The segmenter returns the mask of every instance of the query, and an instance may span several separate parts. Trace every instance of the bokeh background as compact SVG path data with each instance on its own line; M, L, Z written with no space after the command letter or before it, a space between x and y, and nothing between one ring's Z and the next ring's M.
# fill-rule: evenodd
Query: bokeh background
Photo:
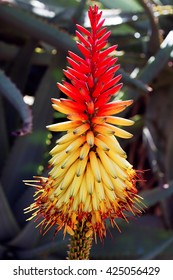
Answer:
M124 87L113 99L134 99L133 105L122 115L135 120L135 125L128 130L135 135L131 140L119 140L127 153L129 161L133 164L134 168L142 171L143 180L138 183L139 192L144 199L144 203L147 207L141 217L135 217L131 219L130 224L117 220L121 233L116 229L110 229L108 223L107 237L103 243L94 244L91 251L91 259L173 259L173 66L173 0L105 0L97 1L75 0L27 0L0 0L0 7L0 259L65 259L69 237L63 238L62 231L54 237L54 230L49 231L46 235L42 236L33 221L25 221L30 216L24 215L23 209L33 202L33 188L24 185L22 180L31 179L33 175L39 175L46 176L48 171L47 165L49 158L49 151L53 146L60 134L51 134L46 130L45 126L54 122L65 121L65 115L52 111L51 102L51 97L59 98L61 94L55 84L63 79L62 69L66 67L66 57L68 49L78 53L75 41L75 24L79 23L88 28L87 11L89 5L97 4L103 11L103 17L106 18L105 25L112 32L109 43L119 45L118 50L114 54L119 60L121 67L119 71L123 76Z

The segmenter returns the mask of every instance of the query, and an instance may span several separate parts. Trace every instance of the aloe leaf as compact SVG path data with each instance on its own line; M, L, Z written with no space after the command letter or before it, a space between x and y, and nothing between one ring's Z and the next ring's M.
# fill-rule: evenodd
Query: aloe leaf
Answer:
M148 47L147 54L152 55L153 55L159 50L160 46L160 35L158 23L158 19L154 16L153 8L149 2L144 0L141 0L141 4L143 7L147 15L150 25L150 33L151 33L149 37Z
M19 49L17 46L9 44L2 42L0 42L0 51L1 49L0 56L0 60L7 63L11 60L14 60L17 55L19 51ZM46 52L43 52L39 53L35 51L32 55L31 60L32 65L47 66L49 66L51 59L53 55L52 54L45 51Z
M116 28L112 30L111 37L112 35L112 37L115 41L117 40L117 36L119 36L118 45L120 45L121 40L127 40L128 36L130 40L130 36L132 38L134 38L135 29L130 25L128 23L124 23L127 21L123 20L123 18L121 15L121 18L118 14L117 19L117 25L115 20L115 22ZM122 23L118 23L118 20L121 21L120 18L122 19ZM125 48L124 44L123 47L124 48ZM120 43L119 41L120 39ZM115 18L116 20L116 17Z
M172 181L168 184L170 185L164 185L161 187L154 188L154 189L142 191L140 194L142 196L147 207L150 207L156 204L157 203L162 201L169 197L173 194L173 181Z
M167 231L161 228L161 223L157 217L153 216L146 216L138 218L129 220L129 223L123 222L121 224L116 220L118 225L120 224L121 233L116 229L109 228L109 232L107 232L107 237L104 241L104 246L98 239L98 244L93 244L91 251L91 258L94 259L139 259L146 255L159 246L171 238L172 238L172 231Z
M0 44L0 60L3 61L7 61L11 60L17 55L18 49L15 45L9 44L6 43L1 41Z
M0 17L2 22L3 20L6 24L11 26L16 29L25 34L26 33L32 37L38 40L46 42L51 45L55 47L60 51L67 52L69 49L75 52L79 52L74 41L68 34L64 32L59 30L54 26L25 11L23 11L18 8L8 6L4 5L0 5Z
M58 6L69 7L70 6L77 6L78 5L78 1L74 0L69 0L64 2L64 0L58 0ZM49 0L49 4L52 5L53 5L57 6L57 0ZM47 4L47 0L44 0L44 3Z
M61 7L69 7L74 6L74 7L78 5L78 1L74 0L67 0L69 1L60 0L56 1L58 0L48 0L50 1L45 0L41 0L41 3L45 3L44 4L46 8L48 7L50 9L56 9L58 6L58 8ZM25 7L26 5L26 1L23 0ZM21 1L17 1L19 2L19 6ZM34 6L34 2L32 5ZM36 3L35 6L37 6Z
M117 2L116 0L108 1L110 0L101 0L100 2L106 7L111 9L115 8L113 9L121 9L123 11L130 12L128 11L139 12L143 10L140 4L138 2L140 1L135 0L131 0L129 6L129 0L122 0Z
M3 190L1 184L0 186L0 219L1 223L0 230L0 240L3 241L7 241L14 236L19 233L20 229L12 212L9 205Z
M36 258L43 259L45 256L47 260L47 256L51 256L51 254L55 254L56 252L56 259L61 259L65 259L66 256L67 244L68 241L66 239L62 239L57 241L56 242L52 240L52 242L46 244L35 248L30 250L24 250L26 251L20 250L22 251L18 250L18 254L19 258L24 259L34 259ZM58 257L59 255L59 258Z
M173 242L173 237L170 237L170 238L165 241L164 241L155 248L154 248L148 253L140 258L142 260L150 260L155 258L168 248Z
M20 48L17 54L8 68L7 72L11 79L22 92L24 91L26 84L26 83L30 69L31 63L31 59L35 49L38 43L38 41L34 39L29 39L22 48ZM21 72L22 74L22 79L21 76Z
M4 97L8 99L10 103L14 106L19 113L22 119L23 123L23 128L15 132L15 134L20 135L24 135L31 132L32 126L32 118L31 113L28 106L27 106L23 100L22 94L21 93L12 81L0 70L0 92Z
M18 248L23 249L30 249L34 247L38 241L40 237L40 231L35 228L36 226L36 224L32 221L28 222L27 222L24 228L9 242L8 241L8 245ZM27 239L27 243L26 241Z
M1 96L0 97L0 127L1 143L0 161L0 169L1 171L4 164L4 162L8 154L9 150L9 143L7 133L7 129L5 121L4 111L3 104Z
M155 56L150 57L150 58L145 66L139 72L136 77L133 77L140 80L145 84L150 84L152 81L160 72L166 65L170 58L171 53L173 50L173 31L170 31L169 33L163 42L160 47L160 49L156 54ZM141 95L142 92L141 91L131 90L127 90L124 96L125 99L133 99L134 101L138 100Z
M156 177L160 180L161 174L163 173L160 166L159 162L160 155L159 157L159 152L156 141L157 138L155 129L154 128L149 121L146 121L146 125L143 129L143 137L145 144L147 148L149 162ZM154 113L153 112L154 110L152 102L152 112L150 109L150 112ZM149 119L148 112L146 114L146 120L148 116L148 120ZM148 105L147 111L149 111L149 106Z
M136 90L138 89L146 93L147 93L152 90L151 89L147 84L146 84L142 81L138 79L134 79L127 73L122 69L121 68L118 72L117 70L118 75L119 73L122 74L122 79L124 83L128 86L130 86L136 89Z
M145 83L150 83L159 73L165 66L168 61L170 58L171 53L173 50L173 31L170 31L169 33L163 42L160 47L160 49L156 54L155 56L150 57L147 64L146 65L139 73L138 78L142 80Z

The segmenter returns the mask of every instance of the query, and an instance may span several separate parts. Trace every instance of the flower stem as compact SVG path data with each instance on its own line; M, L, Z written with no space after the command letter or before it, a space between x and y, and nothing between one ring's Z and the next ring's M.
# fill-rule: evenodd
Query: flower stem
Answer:
M87 260L89 259L89 255L92 244L92 238L93 240L92 234L89 236L87 236L88 228L85 222L82 226L82 223L79 223L76 230L75 229L74 234L71 238L69 246L68 244L69 250L67 253L68 254L67 259L70 260Z

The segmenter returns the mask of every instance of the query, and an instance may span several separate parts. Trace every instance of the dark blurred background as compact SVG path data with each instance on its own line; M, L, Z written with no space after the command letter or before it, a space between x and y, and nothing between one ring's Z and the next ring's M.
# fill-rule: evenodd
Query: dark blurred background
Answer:
M47 175L47 163L49 159L49 151L60 135L55 133L51 135L46 129L46 125L64 120L63 114L53 112L51 105L51 97L59 98L61 94L55 84L63 79L62 69L66 67L66 60L67 50L78 53L75 41L75 24L79 23L88 28L87 12L89 5L97 4L103 11L103 17L106 18L105 25L112 33L109 40L109 44L119 44L118 50L114 55L118 57L121 68L119 72L123 74L124 88L113 99L134 99L133 105L121 115L134 119L136 124L128 130L134 134L133 139L120 141L135 169L143 171L143 180L137 185L147 207L142 216L131 219L129 225L121 221L117 221L121 229L121 233L116 229L110 229L108 223L107 237L103 243L94 244L91 251L91 259L173 259L173 66L173 0L105 0L97 1L75 0L43 0L0 0L0 171L0 259L65 259L69 236L64 239L61 232L54 238L54 229L42 236L33 221L25 221L30 216L24 215L23 209L30 205L33 201L34 188L25 186L22 180L31 179L33 175Z

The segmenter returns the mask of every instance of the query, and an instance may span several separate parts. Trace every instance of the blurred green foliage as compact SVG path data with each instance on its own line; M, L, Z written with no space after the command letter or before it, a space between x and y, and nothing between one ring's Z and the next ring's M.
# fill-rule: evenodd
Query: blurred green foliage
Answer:
M0 259L66 259L68 236L64 240L61 232L53 239L53 229L44 236L40 234L33 221L26 222L27 216L23 214L23 209L33 201L33 189L25 186L21 180L31 178L35 174L46 175L50 149L59 135L51 135L44 127L54 121L60 121L65 118L62 114L54 113L51 107L51 97L59 97L61 94L56 87L56 82L62 79L62 69L66 67L66 58L67 50L78 52L75 42L75 24L80 23L88 27L85 17L89 5L95 3L103 10L103 14L106 19L105 23L112 32L110 39L110 44L119 44L117 55L121 66L119 72L123 74L124 87L115 99L135 99L133 106L125 112L126 116L133 118L136 122L131 130L134 135L133 140L120 142L128 153L129 160L137 170L146 170L143 175L144 179L139 184L139 190L144 198L144 202L147 206L146 212L139 218L132 219L129 224L117 220L122 232L110 229L112 238L106 238L104 245L99 243L92 246L91 259L173 259L173 128L173 31L171 31L173 19L173 11L172 0L112 0L90 1L78 0L62 1L58 0L40 1L15 0L0 2L0 132L1 137L0 160Z

